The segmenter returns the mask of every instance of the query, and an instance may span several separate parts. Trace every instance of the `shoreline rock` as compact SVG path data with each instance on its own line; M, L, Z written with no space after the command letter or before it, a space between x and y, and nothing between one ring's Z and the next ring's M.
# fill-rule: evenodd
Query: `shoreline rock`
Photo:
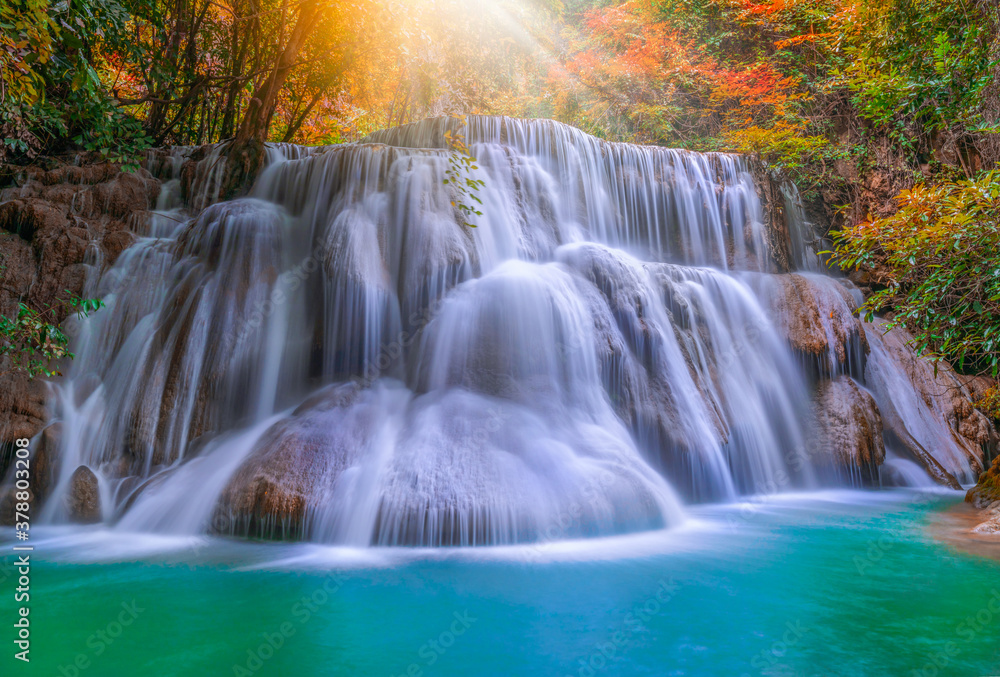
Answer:
M981 474L976 485L967 492L965 501L979 509L984 510L1000 507L1000 455L993 462L991 467Z
M928 528L930 535L936 540L960 552L990 559L1000 561L1000 501L992 513L978 509L968 503L960 503L938 514Z

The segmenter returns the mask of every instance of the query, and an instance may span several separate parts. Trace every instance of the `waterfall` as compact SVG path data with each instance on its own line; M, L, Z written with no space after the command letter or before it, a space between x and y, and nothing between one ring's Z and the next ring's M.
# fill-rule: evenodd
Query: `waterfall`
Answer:
M360 143L316 148L270 145L267 165L248 197L218 202L220 150L210 149L182 192L179 158L150 229L87 292L103 297L108 307L84 323L68 378L54 387L53 421L60 423L59 475L44 518L64 521L74 469L87 465L99 479L104 522L123 530L283 537L359 545L483 545L603 535L671 526L683 520L683 504L862 481L811 446L812 388L821 379L847 378L864 385L869 342L884 385L893 359L856 317L858 299L847 283L823 275L802 217L788 230L798 274L779 268L753 173L741 157L603 142L557 122L472 116L465 127L446 117L375 133ZM465 227L449 184L447 131L464 134L477 163L482 215ZM949 456L946 468L966 480L969 463ZM894 477L915 475L910 461L894 463ZM877 392L880 406L895 396L891 383Z

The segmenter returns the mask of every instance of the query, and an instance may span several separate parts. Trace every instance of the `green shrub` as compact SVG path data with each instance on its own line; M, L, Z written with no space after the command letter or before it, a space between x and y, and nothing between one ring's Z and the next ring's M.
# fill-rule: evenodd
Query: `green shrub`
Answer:
M892 310L891 326L902 325L912 333L916 350L935 359L946 359L963 370L996 374L1000 368L1000 172L992 171L971 180L950 181L934 185L920 185L898 195L899 210L892 216L870 220L834 233L835 259L842 267L869 270L874 280L885 286L870 297L865 307L869 317L880 311Z

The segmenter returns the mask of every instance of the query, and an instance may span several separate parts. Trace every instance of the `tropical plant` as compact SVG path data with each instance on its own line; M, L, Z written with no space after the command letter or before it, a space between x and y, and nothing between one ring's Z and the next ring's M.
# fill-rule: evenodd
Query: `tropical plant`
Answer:
M475 216L483 215L476 205L481 206L482 201L478 194L479 190L485 186L485 181L474 177L473 172L479 169L476 158L472 155L466 143L465 137L461 130L468 123L465 115L454 117L460 125L454 133L450 128L443 133L449 147L448 164L442 184L450 186L453 192L452 206L456 208L462 216L462 224L468 227L477 227L467 219Z
M841 44L849 59L834 79L834 83L848 88L859 112L898 143L918 154L925 154L944 143L960 145L969 142L971 134L984 131L990 127L983 118L982 95L993 79L996 62L990 55L994 28L988 18L958 3L942 0L905 1L882 0L874 3L846 2L835 23L841 34ZM974 171L959 152L957 159L969 178Z
M4 140L0 153L0 161L21 157L30 158L44 152L53 152L69 145L91 151L99 151L110 159L132 165L140 153L148 147L150 140L143 132L139 121L119 108L109 94L102 75L108 64L104 55L113 53L137 63L145 59L131 35L133 17L126 5L115 0L82 0L78 2L39 0L14 0L0 7L0 119Z
M19 303L17 315L13 319L0 314L0 364L7 364L0 374L19 372L26 374L29 379L42 375L49 377L59 375L58 364L62 359L74 359L74 354L68 350L69 339L55 323L59 314L68 310L83 318L103 307L103 302L95 299L84 299L67 291L68 299L47 306L39 310L30 307L24 303Z
M995 377L1000 369L1000 171L991 171L971 180L948 181L933 185L919 185L898 195L898 212L888 217L867 220L834 233L835 258L843 268L867 270L880 287L869 299L865 308L869 317L877 312L892 311L889 326L905 326L913 335L915 349L935 359L947 359L962 369L991 372Z

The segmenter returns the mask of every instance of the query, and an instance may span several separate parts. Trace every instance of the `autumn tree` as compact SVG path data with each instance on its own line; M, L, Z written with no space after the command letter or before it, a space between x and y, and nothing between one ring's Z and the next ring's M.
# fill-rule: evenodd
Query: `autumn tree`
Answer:
M321 0L302 0L298 7L298 15L288 39L280 49L279 56L270 68L262 83L254 91L235 137L236 146L252 141L263 143L267 138L267 134L280 91L310 36L316 27L319 16L324 8L321 4ZM288 6L287 0L282 7L282 14L286 13Z

